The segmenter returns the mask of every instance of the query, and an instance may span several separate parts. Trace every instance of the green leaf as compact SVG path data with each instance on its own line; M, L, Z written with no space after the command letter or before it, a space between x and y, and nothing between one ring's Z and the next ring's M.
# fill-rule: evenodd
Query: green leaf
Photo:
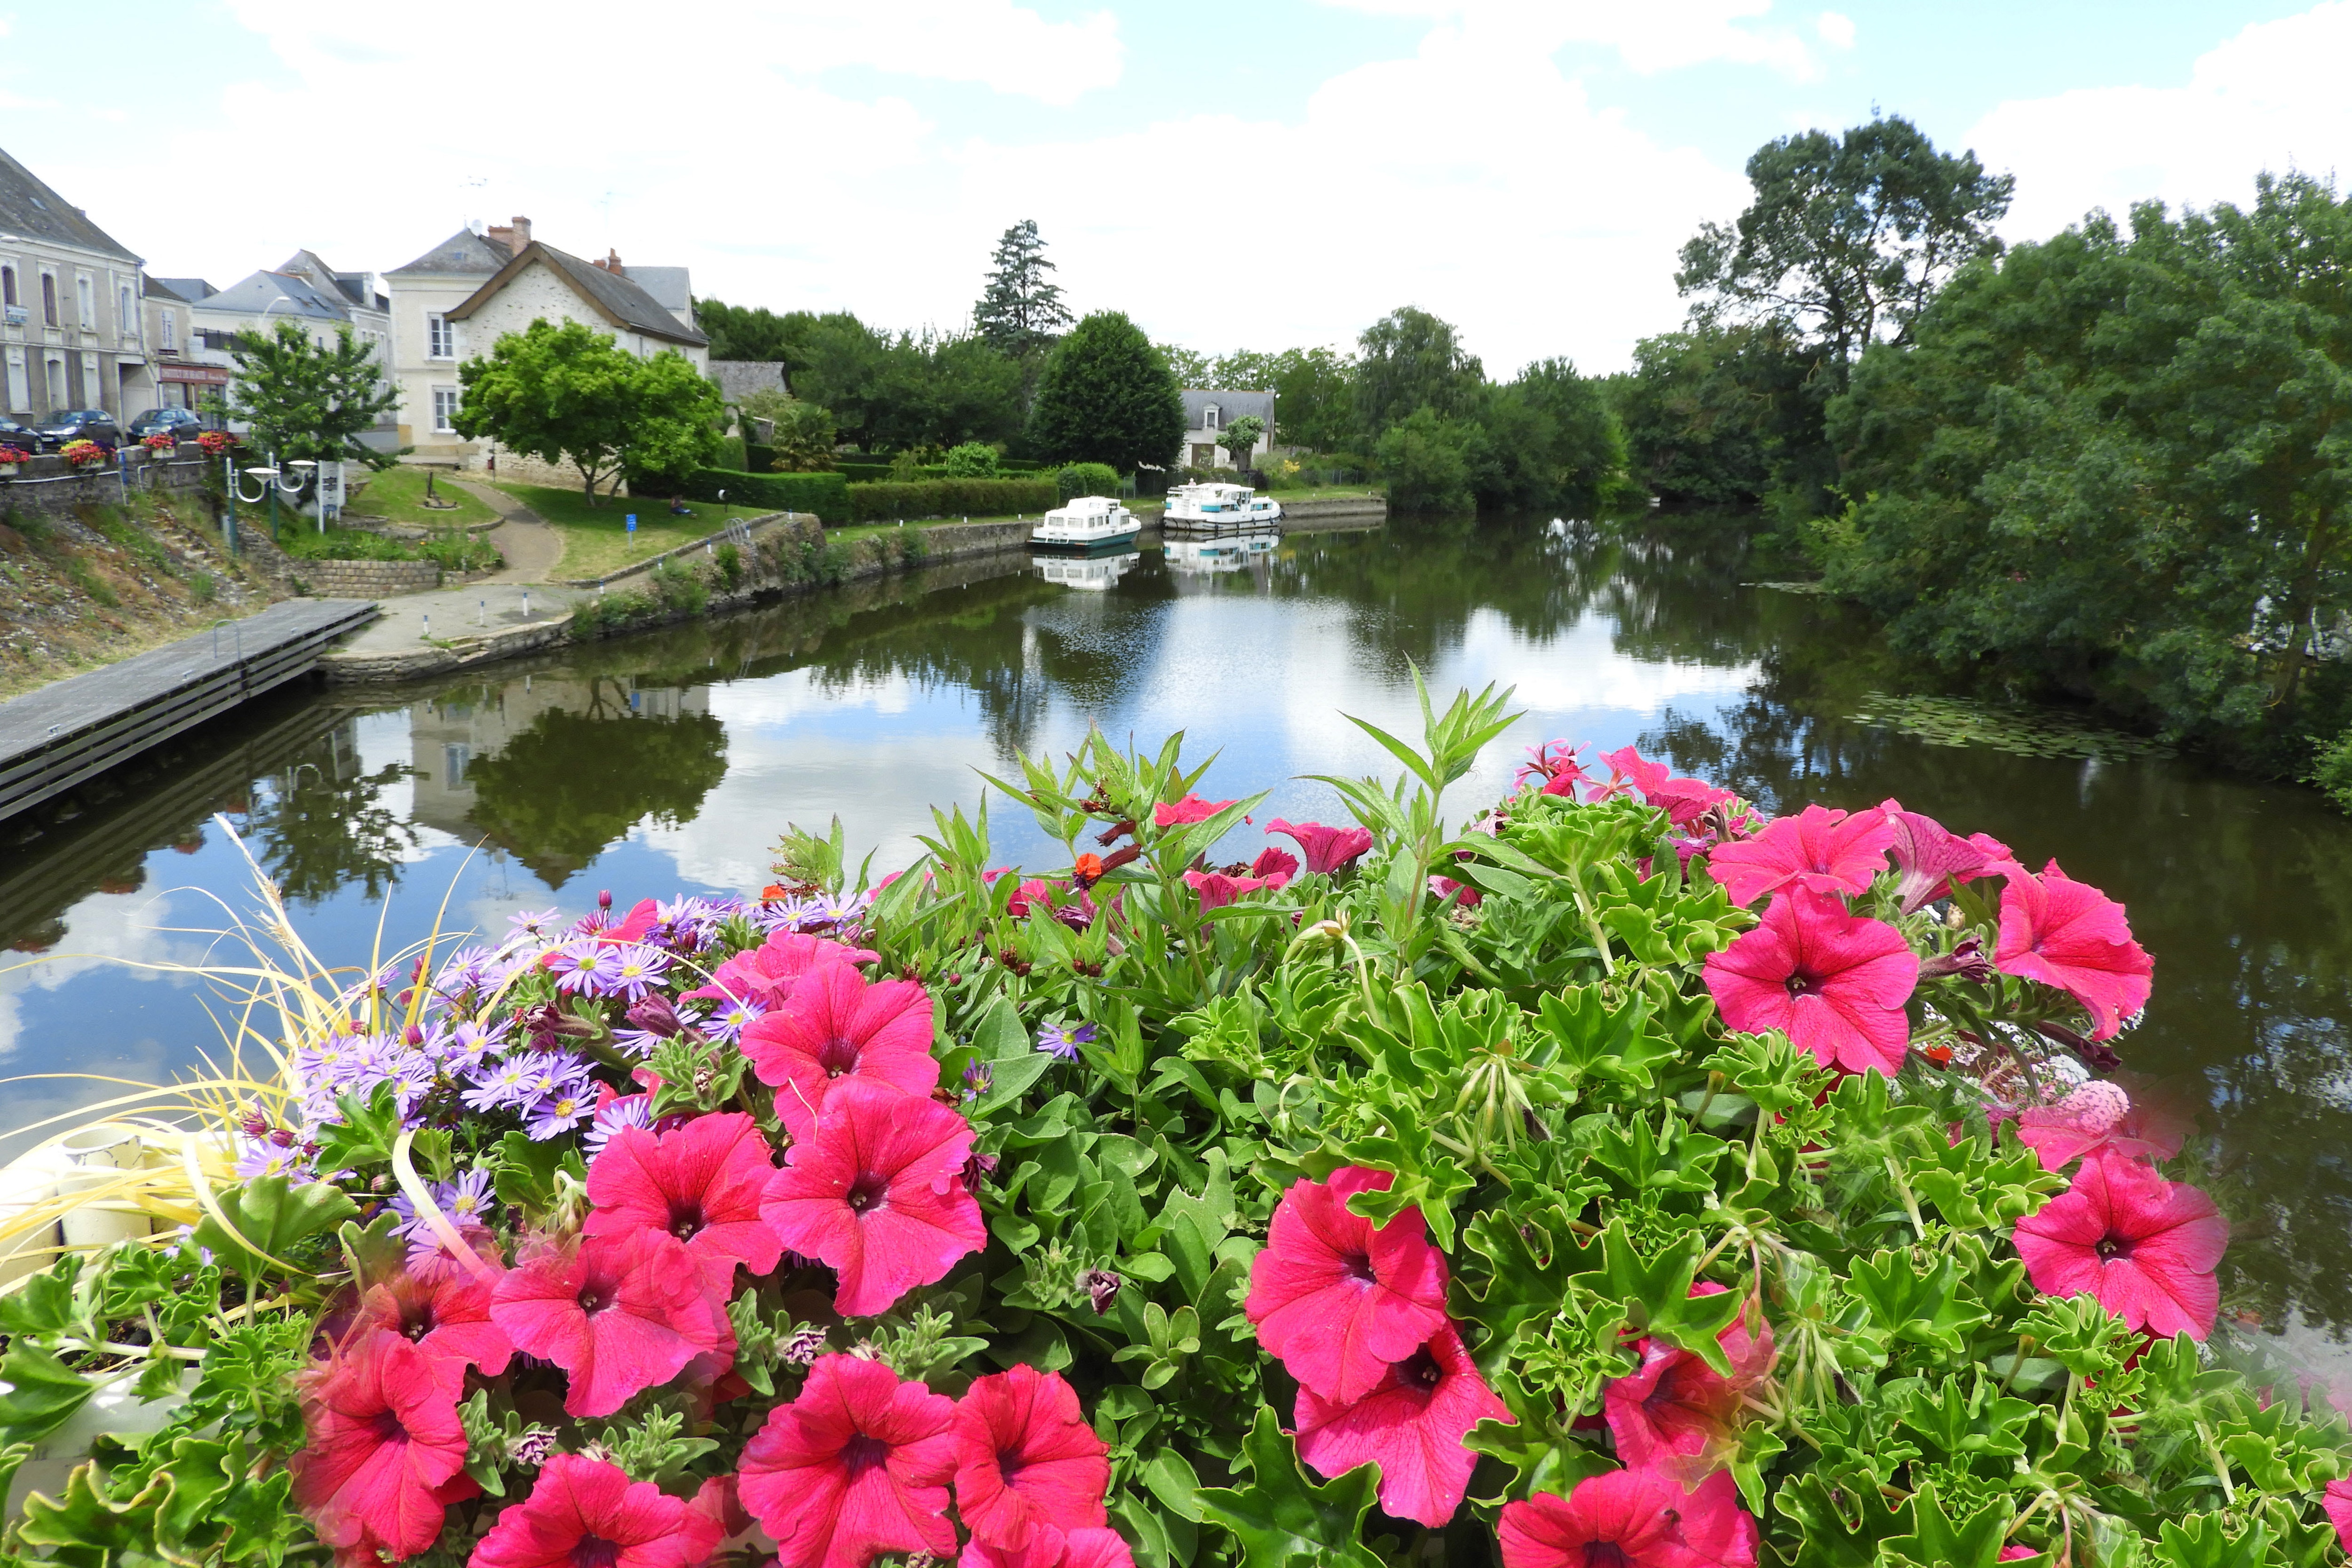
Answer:
M392 1082L379 1082L365 1099L349 1091L338 1097L337 1103L342 1119L340 1124L328 1124L318 1129L317 1137L320 1149L316 1169L329 1173L381 1166L390 1162L392 1145L403 1129Z
M1885 1549L1926 1568L1992 1568L1998 1562L2015 1508L2006 1498L1996 1498L1971 1510L1957 1524L1944 1510L1933 1480L1922 1480L1912 1500L1913 1532L1886 1539Z
M1540 1322L1558 1311L1569 1292L1570 1277L1595 1261L1594 1255L1577 1243L1556 1209L1528 1215L1522 1223L1499 1207L1475 1215L1464 1230L1468 1247L1488 1259L1493 1270L1482 1291L1475 1293L1458 1273L1453 1283L1456 1311L1484 1326L1487 1331L1481 1356L1498 1356L1507 1352L1521 1325Z
M1575 1276L1575 1282L1604 1299L1624 1303L1632 1324L1697 1355L1727 1378L1733 1371L1717 1336L1738 1317L1747 1297L1735 1289L1695 1298L1688 1293L1702 1250L1702 1238L1695 1233L1683 1233L1673 1245L1653 1256L1644 1254L1636 1245L1623 1217L1613 1218L1600 1238L1601 1266Z
M356 1203L339 1188L319 1181L291 1184L284 1176L263 1176L220 1194L216 1203L229 1225L208 1214L194 1229L194 1239L249 1278L296 1265L290 1255L307 1239L332 1229L358 1214Z
M1362 1521L1375 1502L1379 1473L1375 1465L1362 1465L1323 1485L1313 1484L1299 1468L1292 1438L1283 1432L1274 1409L1261 1405L1242 1449L1251 1474L1247 1487L1202 1489L1197 1495L1203 1518L1227 1529L1240 1544L1243 1568L1322 1568L1328 1564L1350 1564L1357 1568L1381 1568L1380 1561L1360 1542Z
M0 1358L0 1380L10 1385L7 1393L0 1395L0 1443L37 1442L66 1423L102 1384L66 1367L55 1355L21 1335L12 1341L5 1358Z
M1853 1258L1849 1281L1853 1293L1865 1304L1874 1318L1895 1338L1933 1346L1957 1355L1964 1347L1964 1333L1988 1321L1990 1315L1959 1289L1957 1264L1948 1256L1938 1256L1926 1273L1917 1272L1917 1257L1912 1249L1883 1250L1869 1258Z
M1875 1484L1836 1488L1817 1469L1782 1485L1774 1497L1774 1508L1802 1529L1805 1551L1800 1560L1809 1568L1874 1568L1880 1542L1905 1533L1909 1523L1907 1505L1902 1512L1889 1510Z
M557 1172L568 1170L575 1180L585 1182L586 1170L576 1151L557 1141L535 1142L520 1131L509 1131L500 1142L494 1184L499 1201L532 1218L544 1214L555 1204L560 1191Z
M404 1272L408 1242L399 1232L400 1215L388 1209L362 1228L354 1222L345 1222L338 1230L347 1268L351 1268L355 1288L363 1292L377 1283Z
M2180 1521L2164 1521L2159 1531L2158 1561L2173 1568L2261 1568L2265 1562L2270 1537L2267 1528L2258 1521L2248 1524L2241 1534L2230 1531L2226 1515L2216 1512L2195 1515Z

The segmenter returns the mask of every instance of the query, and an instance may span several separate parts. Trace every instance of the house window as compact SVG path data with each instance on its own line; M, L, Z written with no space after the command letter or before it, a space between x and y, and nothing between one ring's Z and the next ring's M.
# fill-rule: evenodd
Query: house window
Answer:
M442 314L433 313L427 315L428 341L428 358L437 360L455 359L454 327Z
M9 410L29 410L31 404L25 350L21 348L11 348L6 351L5 371L7 401L5 407Z
M453 790L466 788L467 776L470 764L470 745L466 742L444 743L445 763L444 775L446 787Z
M1216 405L1205 405L1202 417L1202 426L1204 430L1213 431L1219 429L1219 410Z
M97 327L92 281L86 277L77 279L77 299L79 326L85 331L95 331Z
M42 287L44 323L47 327L56 328L59 325L55 275L45 271L42 275Z
M436 387L432 389L433 411L433 428L437 432L454 432L454 416L459 405L460 389L453 387Z
M18 304L16 272L14 267L0 268L0 304L14 306Z
M118 330L125 335L135 335L137 331L131 291L127 286L119 289Z
M164 352L177 352L176 319L173 313L167 310L161 313L161 346Z

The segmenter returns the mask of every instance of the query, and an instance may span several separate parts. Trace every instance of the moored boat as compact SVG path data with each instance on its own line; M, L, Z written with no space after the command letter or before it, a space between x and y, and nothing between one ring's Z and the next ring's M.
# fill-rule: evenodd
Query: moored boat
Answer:
M1183 574L1208 574L1237 571L1255 563L1271 559L1279 543L1279 535L1270 531L1245 535L1206 538L1173 538L1166 540L1162 548L1170 570Z
M1081 591L1103 592L1110 589L1140 558L1140 552L1130 549L1122 553L1087 557L1047 556L1034 563L1045 580Z
M1205 481L1178 485L1169 491L1162 519L1162 529L1196 533L1261 532L1281 522L1285 510L1274 498L1260 496L1248 485Z
M1089 496L1076 498L1047 512L1032 531L1027 544L1034 552L1064 555L1087 555L1132 550L1140 532L1141 521L1116 498Z

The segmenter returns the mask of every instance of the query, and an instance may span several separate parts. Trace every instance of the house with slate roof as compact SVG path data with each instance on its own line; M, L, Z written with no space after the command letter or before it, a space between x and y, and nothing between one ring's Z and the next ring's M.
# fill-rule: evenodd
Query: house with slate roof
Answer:
M311 251L303 248L277 268L256 272L232 285L191 302L189 313L196 342L189 357L194 363L224 372L233 365L231 345L241 332L267 336L291 321L321 347L332 347L345 331L374 354L384 380L391 376L391 318L389 299L376 291L369 273L338 271ZM360 438L387 451L396 444L393 421L386 416L377 435Z
M142 261L19 163L0 151L0 411L34 416L68 409L99 408L124 418L152 405L155 385L139 303L144 291Z
M709 375L708 339L694 326L689 269L677 267L625 267L615 252L593 262L533 239L528 217L478 233L466 228L385 278L392 295L395 371L403 394L400 439L425 457L455 458L469 466L492 454L459 438L451 424L462 392L457 367L467 359L487 356L500 336L524 331L536 320L584 322L640 358L664 352L680 353L704 375ZM499 456L501 473L521 474L531 465L511 454Z
M1187 428L1173 466L1198 468L1235 468L1234 460L1219 443L1228 426L1244 416L1255 416L1264 426L1250 450L1248 467L1255 467L1269 448L1275 437L1275 394L1271 391L1181 389Z

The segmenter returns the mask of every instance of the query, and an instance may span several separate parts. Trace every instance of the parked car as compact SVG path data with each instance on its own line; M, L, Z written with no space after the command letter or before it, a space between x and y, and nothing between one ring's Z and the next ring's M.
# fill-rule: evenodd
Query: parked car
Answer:
M89 440L110 449L121 445L121 432L112 416L100 410L66 410L52 412L34 428L45 448L54 452L75 441Z
M193 440L205 425L195 411L178 407L152 408L142 414L128 426L127 435L131 440L142 440L151 435L168 434L180 441Z
M0 446L30 455L39 455L43 445L41 438L30 425L10 416L0 415Z

